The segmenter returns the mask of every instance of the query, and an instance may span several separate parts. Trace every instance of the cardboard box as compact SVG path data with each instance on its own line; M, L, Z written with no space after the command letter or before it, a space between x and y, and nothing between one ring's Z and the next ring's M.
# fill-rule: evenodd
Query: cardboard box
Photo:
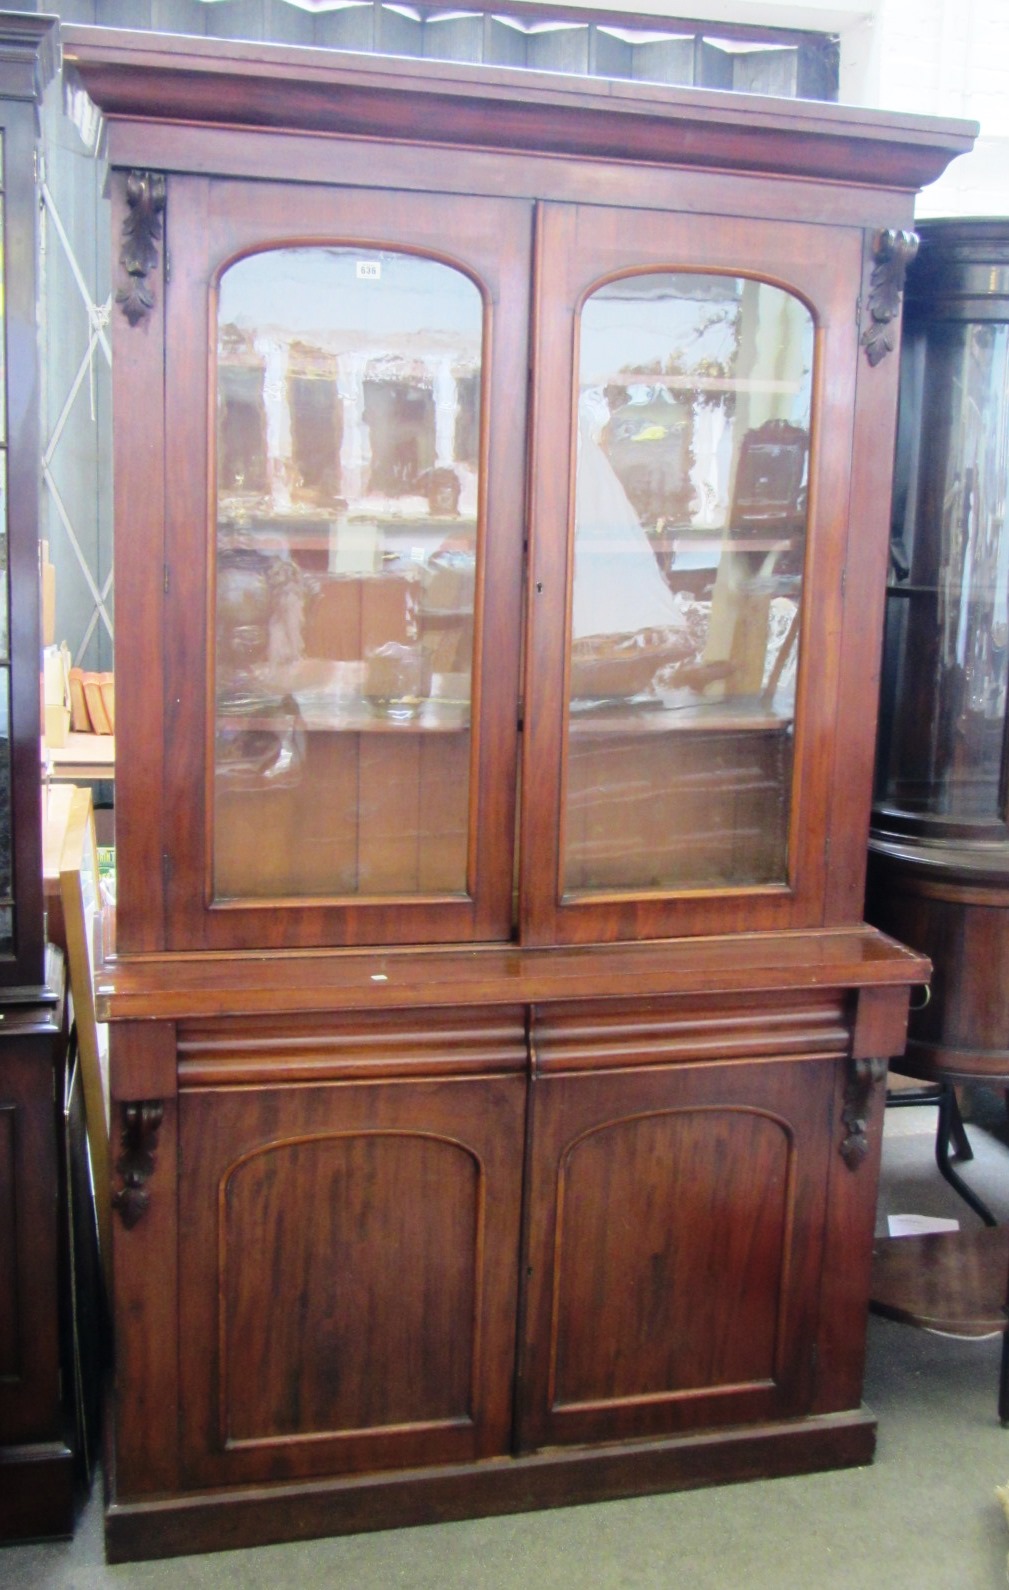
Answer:
M44 710L44 732L46 744L51 748L58 749L66 746L70 723L70 712L63 704L46 702Z

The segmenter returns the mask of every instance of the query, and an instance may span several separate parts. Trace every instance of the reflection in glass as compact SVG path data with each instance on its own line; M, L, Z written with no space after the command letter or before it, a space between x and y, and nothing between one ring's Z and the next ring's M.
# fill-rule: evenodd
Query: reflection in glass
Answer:
M8 573L7 467L7 453L5 448L0 448L0 661L9 662L9 606ZM0 344L5 340L0 335Z
M14 950L14 927L12 851L12 794L11 781L8 541L6 364L6 283L4 273L6 248L4 203L0 195L0 954L12 954ZM3 142L0 136L0 175L3 170Z
M0 196L0 325L5 324L6 312L6 285L5 274L6 242L6 225L5 210L2 196ZM0 443L6 445L7 439L6 370L6 338L0 335ZM3 142L0 136L0 173L3 168Z
M909 329L901 371L901 412L895 497L895 523L888 597L877 797L886 804L916 817L1002 823L1006 815L1005 761L1009 616L1009 325L936 321Z
M563 886L569 891L698 889L785 881L800 608L805 539L813 341L812 316L795 297L764 282L707 274L652 273L614 280L590 296L582 310Z
M476 569L483 303L476 285L460 272L429 259L376 249L309 247L269 251L241 260L222 277L218 310L214 898L378 896L465 892L467 882L471 676Z
M12 829L11 749L10 728L10 668L6 665L0 668L0 905L11 900L13 885Z

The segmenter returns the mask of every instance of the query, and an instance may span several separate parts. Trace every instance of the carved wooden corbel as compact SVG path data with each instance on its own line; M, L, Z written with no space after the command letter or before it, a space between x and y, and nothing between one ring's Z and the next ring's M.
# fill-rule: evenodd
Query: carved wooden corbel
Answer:
M848 1168L853 1171L858 1169L869 1150L867 1131L871 1097L874 1087L885 1079L887 1072L887 1059L855 1059L849 1062L849 1074L844 1093L842 1120L846 1133L839 1150Z
M150 1202L150 1193L146 1185L154 1171L158 1133L163 1117L163 1103L159 1100L147 1100L122 1104L122 1153L116 1163L116 1171L123 1179L124 1185L114 1193L112 1202L126 1228L131 1230L143 1216Z
M877 365L896 345L896 322L899 314L906 270L918 251L919 237L912 231L885 229L876 234L873 245L874 264L870 279L868 299L869 322L862 334L861 341L871 366Z
M117 290L116 297L131 325L135 326L151 312L155 302L153 288L148 279L159 263L157 244L162 238L162 218L166 201L166 181L163 173L134 170L127 175L126 196L130 209L123 223L123 246L120 256L120 262L128 278L128 282Z

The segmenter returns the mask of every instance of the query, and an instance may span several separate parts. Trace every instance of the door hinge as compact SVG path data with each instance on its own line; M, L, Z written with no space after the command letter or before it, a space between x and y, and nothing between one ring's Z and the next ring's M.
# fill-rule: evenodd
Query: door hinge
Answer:
M171 872L171 860L168 850L163 850L162 857L162 865L163 881L166 891L170 885Z
M847 573L846 566L842 568L841 575L841 582L840 589L842 602L846 599L846 583Z
M163 257L163 278L166 285L171 281L171 255L166 247Z
M170 571L169 567L166 563L163 567L163 590L165 594L168 594L170 587Z

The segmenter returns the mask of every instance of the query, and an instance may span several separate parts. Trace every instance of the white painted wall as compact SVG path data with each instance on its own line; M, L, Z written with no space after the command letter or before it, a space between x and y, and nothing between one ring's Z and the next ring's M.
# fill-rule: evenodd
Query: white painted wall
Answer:
M941 180L922 194L916 211L920 215L1009 215L1009 0L875 0L872 17L851 29L848 70L844 83L845 97L888 109L964 117L980 122L980 136L974 152L955 161Z

